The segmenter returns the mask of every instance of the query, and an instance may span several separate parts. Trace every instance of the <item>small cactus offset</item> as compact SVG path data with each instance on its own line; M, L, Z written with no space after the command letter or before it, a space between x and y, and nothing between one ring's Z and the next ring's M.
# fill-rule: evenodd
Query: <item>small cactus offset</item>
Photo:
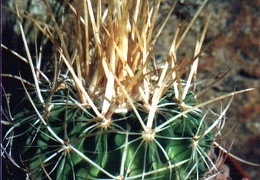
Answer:
M14 78L20 80L26 96L27 105L19 112L1 121L9 128L4 136L2 147L3 156L10 158L15 165L24 170L31 179L115 179L119 180L142 179L163 179L176 180L209 178L211 173L219 171L212 154L214 143L220 133L225 113L230 104L231 100L220 114L212 118L213 113L204 107L210 104L248 90L235 92L201 103L196 99L195 78L203 41L209 21L205 21L205 26L198 41L194 43L194 56L181 58L177 54L186 35L207 1L203 3L186 27L178 26L167 56L162 63L155 59L156 49L156 44L161 32L178 1L175 1L166 19L157 26L157 16L160 9L161 1L145 1L109 0L106 5L100 0L93 2L89 0L82 1L83 11L81 15L70 2L64 1L62 5L74 23L70 30L65 29L67 16L63 13L61 20L56 17L48 3L44 0L48 17L45 22L41 22L25 13L21 13L17 4L16 11L27 57L18 56L31 68L32 83L20 76ZM37 51L36 58L32 59L32 54L23 31L22 18L29 19L42 35L51 42L53 47L51 60L39 59L45 55ZM22 138L20 145L20 163L12 157L12 144L15 138ZM18 129L23 129L22 134Z

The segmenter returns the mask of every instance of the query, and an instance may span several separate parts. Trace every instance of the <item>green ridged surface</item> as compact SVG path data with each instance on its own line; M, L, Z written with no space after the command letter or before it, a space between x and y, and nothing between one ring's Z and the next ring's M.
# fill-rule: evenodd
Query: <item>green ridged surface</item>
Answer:
M195 179L203 176L207 169L205 162L207 159L207 154L214 139L213 133L203 135L208 126L205 120L202 118L204 114L199 111L192 111L173 121L162 130L155 135L155 140L149 142L145 142L142 137L142 129L137 119L135 114L131 111L125 114L115 114L112 116L113 122L108 129L103 129L99 127L99 122L95 121L95 116L91 109L86 108L82 109L74 103L75 96L72 90L65 89L57 91L52 97L50 103L53 106L47 116L40 102L34 101L48 125L59 137L65 141L65 145L71 145L106 171L115 176L120 174L121 165L124 152L126 152L124 164L124 176L129 178L135 176L139 179ZM28 111L18 114L15 120L24 122L24 124L31 124L26 134L26 140L23 157L31 170L33 177L45 179L46 175L44 171L48 172L48 175L54 179L99 179L97 178L110 179L104 172L83 159L76 153L70 149L64 151L64 146L55 140L45 125L42 124L38 117L32 116L26 120L32 109L28 109ZM156 115L153 128L158 126L182 112L180 106L173 100L174 94L168 93L159 103L158 113ZM185 105L194 106L196 102L192 92L186 96ZM175 168L159 171L162 168L176 164L185 160L189 160L185 163ZM145 122L145 124L149 113L139 108L139 112ZM193 138L196 134L199 137L198 144L194 149L193 142ZM50 93L45 93L46 100L49 99ZM158 171L149 175L145 174L153 171Z

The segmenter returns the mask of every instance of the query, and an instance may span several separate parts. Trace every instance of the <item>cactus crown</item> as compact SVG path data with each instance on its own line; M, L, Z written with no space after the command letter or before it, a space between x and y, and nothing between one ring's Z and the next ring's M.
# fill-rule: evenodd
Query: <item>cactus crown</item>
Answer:
M95 4L88 0L82 1L83 11L82 15L69 3L62 4L73 18L74 27L70 31L65 29L66 25L64 20L59 23L46 0L45 1L48 17L45 23L40 22L28 15L22 15L32 21L34 25L53 45L52 67L45 71L38 54L36 60L31 57L30 50L27 44L21 21L22 14L16 10L27 55L23 60L30 66L33 79L30 88L24 79L20 79L30 105L10 119L12 126L4 137L5 154L12 150L11 143L15 137L26 136L21 155L25 168L17 164L21 168L25 170L27 174L35 178L74 179L194 179L204 178L207 172L218 171L214 161L210 155L211 148L221 128L223 118L230 103L216 119L207 118L208 111L200 109L206 105L233 95L240 92L231 93L203 103L198 103L196 99L194 82L203 41L209 21L206 22L200 38L195 44L194 56L190 58L181 58L176 55L186 35L207 1L204 2L187 26L179 25L177 29L167 56L164 61L158 62L155 57L156 50L155 46L160 34L178 1L175 1L166 19L157 26L157 18L161 1L143 1L111 0L105 5L99 0ZM26 127L26 131L21 134L16 134L16 128ZM187 79L183 78L186 73Z

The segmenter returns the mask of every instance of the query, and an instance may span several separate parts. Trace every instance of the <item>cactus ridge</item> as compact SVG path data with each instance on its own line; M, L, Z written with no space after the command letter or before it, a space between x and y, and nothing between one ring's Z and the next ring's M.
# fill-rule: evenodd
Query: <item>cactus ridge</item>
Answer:
M155 134L151 140L147 140L143 138L143 130L133 111L129 111L124 114L120 113L116 113L112 115L110 124L107 128L102 125L103 120L98 120L93 110L89 107L82 107L78 102L75 90L71 86L54 92L51 90L42 93L45 102L48 102L48 111L39 101L34 93L30 93L33 102L40 114L46 121L46 125L40 122L39 117L33 114L34 109L32 108L17 114L14 120L30 128L25 132L28 138L25 143L23 155L25 161L34 177L40 177L44 178L48 175L57 179L64 179L76 177L76 179L105 179L118 176L124 172L124 178L127 179L143 178L148 179L180 179L202 177L207 170L208 155L204 152L208 152L214 140L214 136L211 131L208 135L202 135L208 127L207 121L203 118L203 111L198 109L184 115L172 122ZM174 101L174 94L170 91L158 102L158 111L155 116L154 127L158 126L180 113L182 110L179 103ZM194 106L196 102L194 95L190 92L184 101L187 106ZM144 121L147 120L149 112L139 107L138 112ZM75 152L70 147L72 146L82 153L95 164L95 165L83 159ZM49 130L50 128L59 137L63 139L63 143L58 142ZM181 162L183 164L175 165Z

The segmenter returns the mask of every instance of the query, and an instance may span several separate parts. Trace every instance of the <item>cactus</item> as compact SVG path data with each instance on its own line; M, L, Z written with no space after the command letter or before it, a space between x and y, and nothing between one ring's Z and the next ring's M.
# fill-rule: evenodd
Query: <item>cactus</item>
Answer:
M209 21L206 22L200 38L195 45L194 56L189 59L189 63L183 64L187 59L178 57L177 53L187 33L207 1L204 2L187 26L180 26L176 28L176 33L168 54L164 62L158 62L154 57L156 43L164 26L178 2L176 0L166 19L158 29L156 20L161 2L114 0L108 2L106 10L101 1L97 1L96 6L89 0L84 0L82 4L84 11L81 17L71 4L65 1L63 4L74 18L75 27L70 31L65 29L64 21L57 21L48 4L44 1L48 14L49 24L38 21L29 15L22 15L32 22L53 45L53 58L47 63L40 63L41 51L33 61L22 26L22 18L20 11L16 10L27 56L26 58L19 56L30 67L33 81L29 82L22 77L15 77L20 80L25 93L27 106L1 123L10 127L4 136L2 151L5 157L11 158L12 144L15 138L23 137L24 141L21 145L21 155L22 163L12 162L17 166L22 169L33 179L129 179L198 179L205 178L207 174L218 170L211 155L213 145L221 130L222 120L230 102L219 116L209 118L210 111L205 109L207 105L242 92L233 92L202 103L197 102L194 78L196 74L201 48ZM44 65L53 64L46 72ZM26 129L21 133L17 133L20 129Z

